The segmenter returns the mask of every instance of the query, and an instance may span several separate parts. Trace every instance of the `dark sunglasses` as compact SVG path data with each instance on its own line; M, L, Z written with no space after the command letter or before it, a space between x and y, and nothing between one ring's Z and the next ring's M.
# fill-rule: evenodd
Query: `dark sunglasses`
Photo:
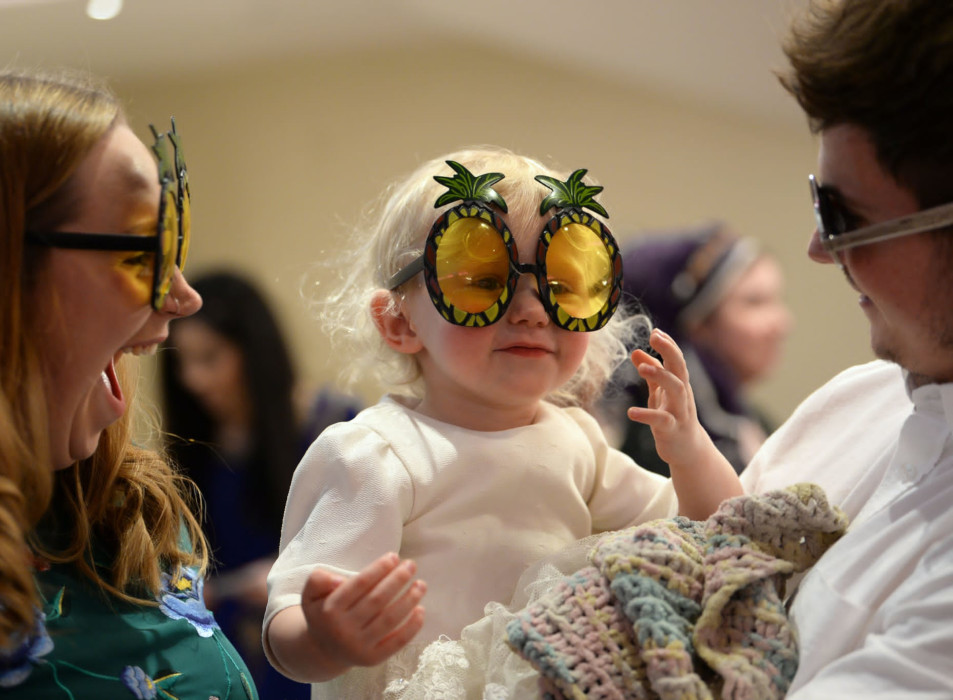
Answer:
M161 186L156 234L147 236L119 234L49 231L26 231L27 241L32 244L69 249L146 252L152 255L153 277L150 303L157 312L161 310L172 286L175 268L184 269L189 249L191 222L189 181L180 140L173 117L171 131L164 133L157 132L153 125L149 125L155 139L152 150L158 160L158 178ZM165 138L172 142L173 158L169 157Z
M514 237L502 218L488 205L492 203L506 213L506 201L490 186L505 176L495 172L475 177L460 163L446 161L458 175L434 178L450 190L437 199L435 208L461 198L464 202L444 212L433 224L421 255L386 281L386 288L393 291L422 271L430 299L443 318L454 325L483 327L499 321L512 301L521 274L533 274L544 309L557 326L569 331L589 332L603 327L613 315L621 298L622 262L617 245L608 228L581 208L588 207L608 218L606 211L592 198L603 188L583 185L581 179L586 170L576 170L565 183L543 175L535 178L553 191L541 203L540 214L557 210L544 227L537 241L535 263L520 263Z
M859 228L855 228L855 217L845 210L834 192L818 183L813 173L809 179L819 239L827 251L836 257L836 253L845 249L902 236L931 231L953 224L953 202L917 212L909 215Z

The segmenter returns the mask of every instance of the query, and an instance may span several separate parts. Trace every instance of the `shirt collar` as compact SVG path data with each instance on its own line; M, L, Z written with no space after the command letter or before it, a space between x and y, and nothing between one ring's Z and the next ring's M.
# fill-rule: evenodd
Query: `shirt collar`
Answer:
M914 405L914 410L919 413L935 415L938 419L943 420L953 432L953 382L925 384L917 387L913 387L910 374L907 370L903 370L906 391Z

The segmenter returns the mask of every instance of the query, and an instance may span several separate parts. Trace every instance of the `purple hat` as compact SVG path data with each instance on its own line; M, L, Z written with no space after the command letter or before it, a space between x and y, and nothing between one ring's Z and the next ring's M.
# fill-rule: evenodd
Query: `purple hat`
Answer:
M715 221L692 227L652 232L621 242L624 276L623 293L638 300L655 325L677 338L682 337L688 328L702 321L713 312L731 286L758 257L758 247L753 239L736 236L723 222Z

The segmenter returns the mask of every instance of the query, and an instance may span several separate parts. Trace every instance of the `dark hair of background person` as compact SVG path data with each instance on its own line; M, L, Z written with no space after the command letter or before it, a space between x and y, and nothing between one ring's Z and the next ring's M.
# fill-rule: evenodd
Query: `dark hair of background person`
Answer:
M815 133L834 125L851 123L868 131L882 166L902 185L913 191L923 209L953 200L953 178L951 172L953 141L949 137L951 115L953 111L953 73L947 69L953 62L953 27L949 22L949 4L935 0L908 0L884 2L848 2L811 8L793 27L783 47L792 67L778 76L783 86L798 100Z
M294 403L295 374L290 354L274 315L256 287L239 275L231 272L216 272L195 280L193 286L203 297L203 308L188 320L202 322L238 347L243 355L244 376L252 408L249 465L268 464L266 469L249 469L248 503L242 504L245 515L279 534L287 489L301 453L301 429ZM170 437L169 450L181 467L202 487L208 475L201 472L211 467L207 452L216 443L215 420L193 395L180 383L178 353L167 350L161 353L162 381L165 412L164 426Z

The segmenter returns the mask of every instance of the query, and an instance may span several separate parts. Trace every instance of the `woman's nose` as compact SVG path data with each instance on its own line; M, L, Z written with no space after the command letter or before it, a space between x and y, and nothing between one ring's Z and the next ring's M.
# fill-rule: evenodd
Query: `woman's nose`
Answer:
M202 299L198 292L190 286L180 269L176 267L174 272L172 284L163 306L163 312L172 314L178 317L186 317L195 313L202 307Z

